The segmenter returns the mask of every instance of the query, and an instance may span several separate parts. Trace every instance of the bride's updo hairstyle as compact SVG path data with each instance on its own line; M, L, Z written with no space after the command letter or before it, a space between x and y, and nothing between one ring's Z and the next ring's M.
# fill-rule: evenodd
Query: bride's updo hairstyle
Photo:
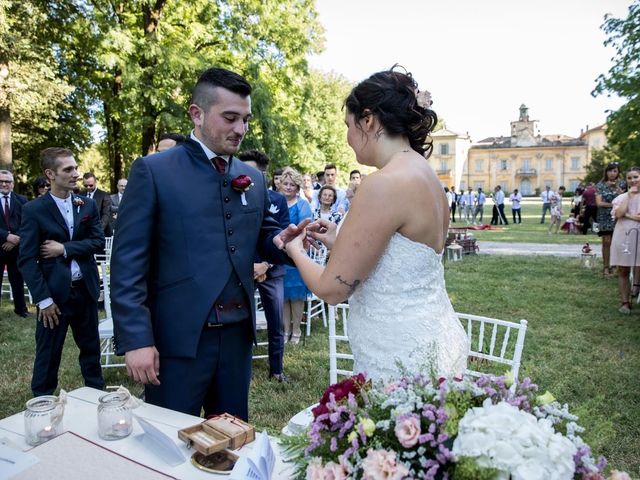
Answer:
M408 138L411 148L428 158L433 148L432 141L429 135L437 123L437 114L429 108L431 103L428 92L419 92L417 83L409 72L403 73L396 70L397 64L388 71L383 71L374 74L354 87L345 101L345 105L349 113L353 114L356 125L361 129L359 121L371 113L376 116L381 125L380 131L376 132L376 138L384 132L392 136L403 135Z

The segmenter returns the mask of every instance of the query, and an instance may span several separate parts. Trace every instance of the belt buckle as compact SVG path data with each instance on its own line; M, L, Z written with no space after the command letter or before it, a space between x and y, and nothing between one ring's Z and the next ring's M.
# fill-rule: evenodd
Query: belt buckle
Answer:
M224 325L220 323L215 323L207 322L206 327L209 328L216 328L221 327Z

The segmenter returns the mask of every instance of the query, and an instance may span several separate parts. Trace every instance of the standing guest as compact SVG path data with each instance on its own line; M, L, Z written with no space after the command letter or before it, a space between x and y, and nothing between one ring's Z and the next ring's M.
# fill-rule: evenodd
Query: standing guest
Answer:
M171 133L169 132L161 134L158 138L158 142L156 146L156 153L160 153L183 143L186 141L186 137L179 133Z
M594 183L590 182L582 193L583 220L582 229L582 234L586 235L593 222L596 222L598 208L596 202L596 189Z
M295 345L299 343L301 335L301 330L300 326L303 314L305 300L309 292L297 268L293 266L285 265L284 292L284 322L285 342L289 342ZM286 167L283 172L280 181L281 192L286 198L289 211L290 223L297 224L312 217L311 207L307 201L299 196L299 192L302 185L302 176L292 168ZM325 169L325 180L327 176Z
M476 204L474 213L473 224L477 224L478 220L477 219L479 213L479 221L482 225L483 217L484 206L486 202L486 196L483 192L482 188L478 188L476 199Z
M281 383L289 380L283 371L284 335L283 315L284 295L284 282L285 268L281 265L272 265L258 257L254 264L254 280L256 281L267 324L269 371L269 378ZM282 228L286 229L290 222L289 213L285 197L281 193L268 189L270 205L269 209ZM246 164L259 170L266 180L266 174L270 158L265 154L257 150L249 150L239 154L238 158Z
M521 206L522 196L519 192L518 189L514 189L514 190L510 196L511 207L512 211L513 223L516 224L516 223L521 224Z
M3 274L6 267L14 304L14 311L16 315L25 318L29 316L24 294L24 281L17 264L21 240L19 233L23 206L27 202L27 198L13 192L14 184L13 174L7 170L0 170L0 208L2 212L0 223L0 286L4 278Z
M303 186L301 190L303 194L305 199L309 202L311 202L313 198L313 193L314 191L312 178L310 174L303 174Z
M89 198L93 199L97 204L100 215L100 219L103 230L104 236L111 236L111 199L109 194L101 189L97 188L97 180L95 176L91 171L83 175L83 182L84 190L82 194Z
M457 204L458 206L459 199L458 195L455 190L455 186L451 186L452 199L451 208L451 220L454 224L456 221L455 216L456 212Z
M272 179L272 182L270 188L275 191L280 191L280 180L282 173L284 169L282 168L276 168L274 172Z
M504 213L504 202L505 196L502 190L500 184L494 188L494 194L493 198L494 202L492 220L491 224L494 225L503 224L508 225L508 222Z
M35 198L42 196L48 192L50 188L50 184L48 180L45 176L38 176L32 183L32 187Z
M325 184L319 191L319 200L320 206L313 211L313 220L324 219L336 224L338 224L342 218L341 214L333 209L333 206L337 200L337 194L335 188Z
M542 214L540 223L544 225L546 213L550 212L551 206L551 199L554 193L548 184L545 189L541 194L542 204Z
M350 181L349 185L346 190L345 195L345 208L347 212L353 199L362 180L362 176L360 170L352 170L350 173Z
M41 152L41 166L51 185L51 192L23 205L21 231L22 238L18 263L38 309L36 329L36 350L31 387L34 396L53 394L57 387L59 367L67 330L71 328L75 342L80 351L79 358L80 368L86 386L100 389L104 388L100 358L100 345L98 329L97 303L100 291L98 273L94 255L104 247L104 236L97 205L92 199L76 196L72 192L79 177L75 160L71 151L64 148L47 148Z
M314 184L314 190L319 190L324 183L324 171L321 171L316 173L316 181Z
M473 213L475 201L475 196L473 191L471 187L468 187L467 193L463 194L461 201L461 205L464 211L464 213L466 224L472 223L473 219Z
M570 213L573 213L576 218L577 218L581 211L582 207L582 195L585 190L581 187L577 187L574 193L574 195L571 201L571 206Z
M612 215L616 220L611 243L610 264L617 267L619 292L621 300L620 313L629 314L631 308L630 297L638 296L640 284L640 256L638 251L639 247L640 211L640 196L639 192L640 182L640 167L633 166L627 173L626 178L628 191L617 196L612 202ZM630 274L631 267L635 268L633 278L636 283L631 287L630 282Z
M462 222L462 216L464 209L462 203L462 199L464 195L464 191L465 190L461 189L458 195L457 200L458 219Z
M603 178L596 186L597 222L599 226L598 236L600 236L602 240L603 270L603 275L608 276L613 273L610 264L610 249L614 226L614 221L611 215L612 201L619 195L624 192L619 184L619 164L615 162L608 164L605 168Z
M122 200L122 197L126 188L128 180L123 178L117 181L117 193L110 195L111 203L111 210L112 226L111 224L112 232L115 228L115 224L117 217L118 208Z
M451 217L451 212L454 195L449 189L449 188L445 186L444 188L445 196L447 201L449 214L449 217Z
M257 250L261 259L271 263L281 263L289 260L279 248L301 230L292 225L283 233L272 216L264 176L233 157L246 133L251 112L251 85L239 74L220 68L211 68L201 75L193 90L188 112L195 127L185 143L161 153L137 159L131 167L127 192L119 206L118 221L111 262L111 286L116 349L118 355L124 354L128 373L134 380L145 384L145 396L148 403L199 416L203 407L205 415L227 413L248 419L248 397L251 374L252 344L255 339L254 277L254 258Z
M565 190L566 190L564 186L560 186L557 193L555 192L550 196L551 210L550 209L551 216L551 220L550 225L548 231L549 234L553 233L557 234L561 225L561 220L563 212L562 205L562 200Z

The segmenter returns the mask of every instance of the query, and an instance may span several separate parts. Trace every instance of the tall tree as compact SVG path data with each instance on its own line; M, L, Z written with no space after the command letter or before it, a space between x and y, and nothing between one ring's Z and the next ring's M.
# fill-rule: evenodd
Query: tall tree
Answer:
M640 165L640 0L633 0L628 10L628 17L620 19L607 15L601 29L609 35L604 45L614 47L616 54L613 59L614 63L608 72L599 76L593 95L608 94L616 94L623 98L628 99L626 103L616 111L609 114L607 121L607 135L611 150L616 154L627 164Z

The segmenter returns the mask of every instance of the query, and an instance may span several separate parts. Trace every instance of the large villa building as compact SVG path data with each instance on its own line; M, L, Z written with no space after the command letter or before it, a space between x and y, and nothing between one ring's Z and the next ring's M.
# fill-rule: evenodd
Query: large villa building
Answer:
M547 186L556 189L562 184L570 191L574 191L586 174L586 167L591 161L592 150L604 147L606 143L606 124L584 131L576 138L561 134L545 135L540 133L537 120L530 120L527 106L521 105L519 115L519 119L511 122L511 136L490 137L473 144L468 134L462 135L444 128L432 133L434 149L429 161L437 173L443 186L455 186L456 190L465 190L470 186L475 190L481 188L485 191L492 191L495 186L500 185L505 192L510 192L517 188L524 196L537 194Z

